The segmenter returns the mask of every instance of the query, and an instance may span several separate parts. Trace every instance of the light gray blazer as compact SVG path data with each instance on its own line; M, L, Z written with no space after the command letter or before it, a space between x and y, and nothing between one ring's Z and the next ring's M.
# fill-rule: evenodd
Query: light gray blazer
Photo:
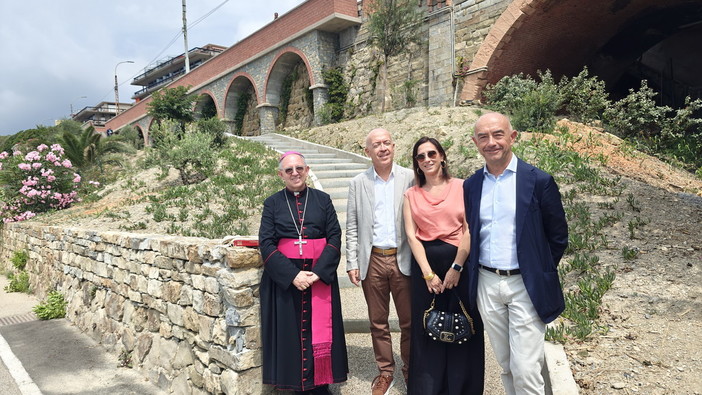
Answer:
M360 279L364 280L367 274L370 259L373 237L374 213L374 171L372 167L353 178L350 183L347 208L346 231L346 271L360 269ZM404 191L414 184L414 175L412 170L393 164L394 184L395 191L394 196L396 240L398 248L397 259L400 271L409 277L411 269L411 252L404 229L403 211Z

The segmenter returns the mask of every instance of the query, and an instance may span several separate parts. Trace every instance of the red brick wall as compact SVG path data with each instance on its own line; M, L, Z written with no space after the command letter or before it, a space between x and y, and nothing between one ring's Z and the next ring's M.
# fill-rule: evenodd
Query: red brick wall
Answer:
M182 78L168 86L172 87L181 86L196 86L235 67L250 58L276 45L283 40L290 37L327 17L336 13L353 17L357 17L357 0L308 0L242 40L201 66L193 70ZM108 128L116 129L133 122L145 114L147 109L146 104L151 100L149 96L107 123Z

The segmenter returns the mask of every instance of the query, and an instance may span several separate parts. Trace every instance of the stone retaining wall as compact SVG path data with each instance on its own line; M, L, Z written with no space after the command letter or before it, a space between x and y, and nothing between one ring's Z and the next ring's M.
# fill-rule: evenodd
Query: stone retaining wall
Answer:
M181 394L223 393L260 394L265 391L261 383L260 324L258 290L262 268L260 256L256 249L226 247L218 245L216 240L116 232L101 232L82 229L34 225L30 223L4 224L0 246L0 268L7 271L11 266L9 259L15 251L24 249L30 253L26 269L30 274L31 288L42 299L54 288L63 294L68 302L67 319L122 358L131 360L134 366L162 389Z

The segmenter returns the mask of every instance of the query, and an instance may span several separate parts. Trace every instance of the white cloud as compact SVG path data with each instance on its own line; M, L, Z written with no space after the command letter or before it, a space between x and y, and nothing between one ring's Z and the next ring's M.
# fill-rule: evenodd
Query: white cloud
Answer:
M121 64L118 68L121 100L126 100L139 88L129 85L132 78L141 73L180 31L182 26L182 1L162 1L124 0L114 2L78 0L44 1L36 0L0 1L0 50L6 57L0 64L0 134L10 134L42 124L53 124L53 120L68 117L72 103L74 110L114 99L113 89L115 65L121 61L132 60L135 64ZM189 48L205 45L209 43L230 46L271 21L275 11L282 15L303 2L302 0L277 0L255 1L229 0L215 12L188 31ZM191 0L187 5L187 18L189 25L221 4L225 0ZM176 56L184 51L182 35L158 57Z

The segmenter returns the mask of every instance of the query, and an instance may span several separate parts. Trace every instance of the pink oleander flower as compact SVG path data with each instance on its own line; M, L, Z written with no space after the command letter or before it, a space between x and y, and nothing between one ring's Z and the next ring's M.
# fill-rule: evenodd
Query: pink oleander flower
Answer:
M35 162L33 163L32 164L32 168L36 169L41 168L43 164L40 162Z
M13 151L13 156L20 156L23 154L19 151Z
M81 178L79 174L75 173L74 174L73 182L75 183L79 183L81 180Z
M47 153L45 159L49 162L57 162L59 158L52 152L48 152L50 153Z
M61 156L64 152L64 149L62 148L60 144L54 144L51 146L51 150L55 152L58 152Z
M61 162L61 165L66 168L70 168L72 167L72 163L67 159L66 159Z
M36 161L41 159L41 155L36 151L31 151L25 156L25 160L30 161Z
M5 159L8 157L9 157L9 153L5 151L4 151L0 153L0 160Z
M31 170L31 165L27 163L20 163L19 165L18 163L18 168L22 170L28 171Z
M41 171L41 175L44 177L46 177L55 173L54 172L52 169L42 169Z
M88 182L88 183L97 187L101 184L100 183L96 181L91 180L91 181Z
M56 177L52 175L50 175L46 177L48 182L54 182L56 179Z
M38 179L35 177L28 177L27 179L22 181L22 184L25 186L33 186L37 185Z
M44 151L44 150L49 148L46 144L42 144L38 146L37 149L40 152Z

